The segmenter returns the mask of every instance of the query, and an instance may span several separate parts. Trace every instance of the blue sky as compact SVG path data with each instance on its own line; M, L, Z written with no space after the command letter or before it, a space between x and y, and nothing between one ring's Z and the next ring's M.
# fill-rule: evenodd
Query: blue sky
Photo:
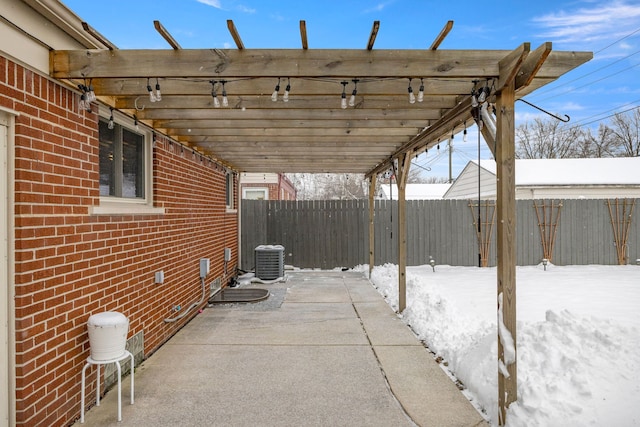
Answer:
M382 1L220 0L112 0L108 2L95 2L84 0L62 0L78 15L120 48L166 49L170 47L153 28L153 20L159 19L183 48L234 48L235 44L227 29L226 20L233 19L246 48L300 48L299 20L306 20L309 48L365 48L374 20L382 21L374 47L380 49L427 49L449 19L454 21L453 28L439 49L513 49L525 42L530 42L532 49L547 41L552 41L554 50L593 51L593 60L528 96L527 100L549 111L571 117L569 124L595 128L612 114L640 106L640 0L615 1L597 0L538 0L534 1L498 0L492 2L393 0ZM468 142L454 141L454 171L459 171L470 158L477 158L476 132L470 128ZM448 176L448 156L418 158L418 164L433 169L428 175ZM521 103L516 103L516 118L519 123L540 116L538 111ZM483 149L482 158L489 157Z

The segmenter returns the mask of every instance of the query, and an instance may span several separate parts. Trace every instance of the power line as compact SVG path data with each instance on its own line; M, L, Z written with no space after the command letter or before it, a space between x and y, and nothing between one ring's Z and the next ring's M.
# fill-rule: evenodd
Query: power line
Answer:
M632 107L625 110L614 113L599 119L594 120L580 125L576 125L575 127L581 127L597 122L601 121L605 119L613 117L618 114L623 114L627 112L631 111L635 109L640 108L640 104Z
M617 60L611 63L601 67L586 74L564 83L532 95L532 97L553 91L586 77L596 73L625 60L639 53L640 51L637 51L633 53ZM537 101L542 101L548 99L564 94L576 89L574 88L569 91L548 97ZM634 66L628 68L621 71L625 71L630 68L633 68ZM601 79L595 82L602 80Z
M640 51L635 52L597 69L586 74L552 88L540 91L530 96L538 101L538 102L546 100L569 93L578 89L594 84L610 77L612 77L621 73L635 67L636 66L632 66L584 85L577 88L574 88L564 92L541 99L537 98L540 95L554 91L562 87L594 74L629 58L639 53ZM595 52L594 56L604 51L630 37L631 37L640 32L640 27L630 33L618 39Z
M597 54L622 41L626 39L639 32L640 32L640 28L637 29L631 33L615 41L601 49L595 52L594 54Z

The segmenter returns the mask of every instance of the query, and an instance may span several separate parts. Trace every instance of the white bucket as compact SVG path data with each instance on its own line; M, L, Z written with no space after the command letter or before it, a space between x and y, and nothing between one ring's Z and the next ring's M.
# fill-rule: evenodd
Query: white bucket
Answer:
M125 352L127 333L128 335L129 322L127 318L122 314L118 312L102 312L89 317L87 324L90 344L91 358L98 361L110 360L122 356Z

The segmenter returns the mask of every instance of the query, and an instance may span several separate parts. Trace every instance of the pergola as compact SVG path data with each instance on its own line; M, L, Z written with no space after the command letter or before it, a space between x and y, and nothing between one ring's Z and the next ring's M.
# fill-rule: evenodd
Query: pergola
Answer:
M134 117L206 156L211 157L237 171L247 172L364 173L374 190L378 174L393 170L399 187L399 312L406 306L406 265L405 186L412 158L476 123L497 162L497 266L499 337L498 344L500 421L503 425L506 408L516 399L516 364L510 350L515 351L516 301L515 270L515 146L514 101L549 83L592 58L591 52L556 52L549 41L532 50L528 42L510 50L439 50L440 45L454 24L449 20L428 48L417 50L374 50L379 21L375 21L368 39L363 38L363 49L309 49L305 21L300 21L301 49L246 49L232 20L226 22L237 49L183 49L157 20L154 26L172 48L164 50L119 50L85 23L83 28L105 47L100 49L56 51L50 53L51 74L54 78L91 86L103 102ZM373 267L373 191L370 191L370 263ZM162 101L150 102L149 91L154 92L161 87Z

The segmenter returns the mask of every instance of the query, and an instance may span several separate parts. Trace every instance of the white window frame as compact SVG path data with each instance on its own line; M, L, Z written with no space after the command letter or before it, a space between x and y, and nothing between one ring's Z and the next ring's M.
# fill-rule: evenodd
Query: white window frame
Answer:
M225 200L226 208L227 212L235 212L234 200L235 198L235 189L236 185L235 181L236 173L232 171L227 171L225 177Z
M108 196L100 196L100 206L93 206L90 210L90 214L164 214L164 208L157 208L153 206L153 134L151 130L145 126L139 123L137 130L133 119L115 110L111 112L108 107L101 105L99 111L100 119L108 120L113 113L114 122L127 129L143 136L144 142L144 198L135 198L137 199Z
M258 192L262 191L264 194L264 199L262 200L268 200L269 198L269 192L268 188L264 187L244 187L242 197L243 199L247 199L247 192Z

